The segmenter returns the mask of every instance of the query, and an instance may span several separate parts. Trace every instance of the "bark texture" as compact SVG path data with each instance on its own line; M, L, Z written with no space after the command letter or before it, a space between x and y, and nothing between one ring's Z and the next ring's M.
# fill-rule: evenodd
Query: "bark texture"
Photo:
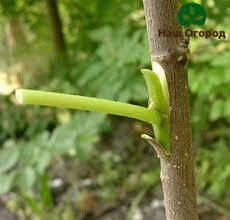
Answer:
M62 29L62 23L58 8L57 1L58 0L46 0L46 5L50 19L53 31L53 37L56 49L59 54L65 54L66 52L66 45L64 35Z
M159 30L176 31L182 31L177 18L178 6L176 0L143 0L151 55L151 59L157 61L164 69L169 90L169 104L171 131L170 138L171 155L169 161L160 156L161 168L161 179L163 188L167 220L198 220L197 211L196 192L194 172L194 164L191 141L190 111L188 90L187 67L187 57L181 46L187 41L181 37L158 37Z

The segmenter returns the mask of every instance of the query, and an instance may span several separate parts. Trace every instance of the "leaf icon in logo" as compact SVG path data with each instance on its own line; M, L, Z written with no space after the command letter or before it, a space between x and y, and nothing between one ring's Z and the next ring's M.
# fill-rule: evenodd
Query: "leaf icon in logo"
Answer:
M194 17L194 20L198 21L203 19L204 16L198 16Z
M184 26L193 25L191 24L197 25L201 25L205 24L206 18L206 13L204 9L200 4L194 3L190 3L183 5L179 10L178 15L179 23Z
M196 12L194 8L195 7L190 7L189 10L191 16L196 16Z
M190 20L190 16L186 14L184 14L182 15L185 20L189 21Z

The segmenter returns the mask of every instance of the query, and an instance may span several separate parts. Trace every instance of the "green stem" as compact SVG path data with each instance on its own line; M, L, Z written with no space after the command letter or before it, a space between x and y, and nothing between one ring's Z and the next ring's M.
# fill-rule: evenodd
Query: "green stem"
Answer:
M82 110L92 111L111 114L117 115L124 116L137 119L152 124L158 125L161 123L162 115L158 111L135 105L119 102L102 99L93 98L89 97L85 97L77 95L71 95L59 93L39 91L36 90L18 89L16 91L16 98L18 103L23 104L28 104L50 106L55 107L75 109Z

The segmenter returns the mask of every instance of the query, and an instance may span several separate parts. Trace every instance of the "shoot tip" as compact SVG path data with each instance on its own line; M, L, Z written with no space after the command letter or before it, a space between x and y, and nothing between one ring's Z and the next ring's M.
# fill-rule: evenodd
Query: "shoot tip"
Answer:
M23 104L23 96L22 89L16 89L15 92L16 102L19 104Z

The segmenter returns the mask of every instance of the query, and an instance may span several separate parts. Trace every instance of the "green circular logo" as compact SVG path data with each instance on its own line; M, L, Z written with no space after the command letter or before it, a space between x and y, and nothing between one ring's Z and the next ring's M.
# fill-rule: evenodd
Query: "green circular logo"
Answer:
M193 24L194 25L204 25L206 20L206 13L204 9L200 4L194 3L188 3L184 5L179 9L178 15L179 23L184 26L188 26Z

